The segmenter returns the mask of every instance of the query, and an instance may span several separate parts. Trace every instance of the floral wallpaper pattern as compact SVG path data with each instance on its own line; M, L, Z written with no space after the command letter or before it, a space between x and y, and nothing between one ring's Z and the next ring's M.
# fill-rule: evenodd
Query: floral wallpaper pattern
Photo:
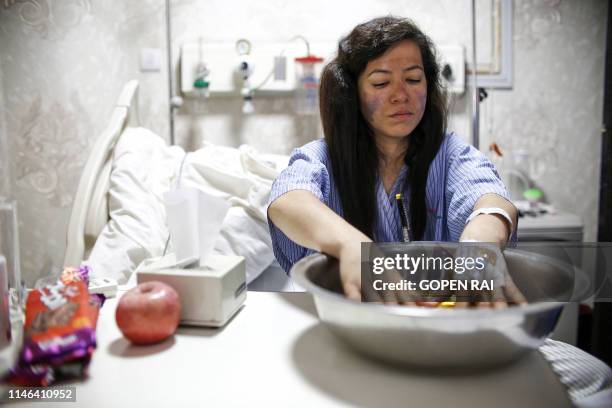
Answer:
M90 140L82 136L91 124L76 92L73 91L69 106L65 106L56 101L45 111L42 106L42 97L37 95L21 120L17 142L16 182L22 185L27 184L26 188L30 188L44 197L52 206L59 207L71 206L73 201L74 187L78 184L80 171L84 165L87 158L83 153L89 150Z
M140 114L143 125L164 136L168 137L168 106L166 60L159 72L139 72L139 53L142 48L165 49L164 0L143 0L138 2L75 0L0 0L0 155L2 176L0 194L10 194L19 204L23 273L29 284L62 264L68 218L82 168L95 138L102 132L123 84L134 77L140 81ZM481 106L481 147L494 140L507 151L528 151L530 176L558 208L583 216L587 240L595 237L597 218L601 115L602 110L607 2L596 0L514 0L514 86L512 90L492 90ZM297 2L286 0L263 2L206 0L172 0L173 66L177 64L181 43L201 36L212 41L232 40L243 36L264 41L280 41L300 32L315 41L334 39L347 32L356 23L374 15L393 13L414 18L437 43L470 43L468 2L453 0L365 0L357 5L350 0ZM322 134L317 118L297 118L286 111L290 99L257 99L253 116L244 117L239 100L215 100L200 114L187 102L176 117L176 140L187 149L196 149L203 140L229 145L249 143L261 150L286 153ZM451 128L468 137L470 117L469 95L453 100Z
M145 0L140 2L73 0L6 0L0 8L0 154L3 179L9 180L0 192L17 200L18 207L23 275L29 283L62 267L68 220L81 173L94 140L104 130L123 84L136 77L141 83L140 99L142 124L161 134L167 133L167 72L140 73L138 63L138 50L147 47L164 48L163 16L164 2L160 0Z
M18 15L20 19L24 24L40 34L44 38L48 38L50 34L61 38L61 34L78 25L86 14L90 12L90 0L64 0L60 1L44 0L5 0L5 9L14 6L18 8Z

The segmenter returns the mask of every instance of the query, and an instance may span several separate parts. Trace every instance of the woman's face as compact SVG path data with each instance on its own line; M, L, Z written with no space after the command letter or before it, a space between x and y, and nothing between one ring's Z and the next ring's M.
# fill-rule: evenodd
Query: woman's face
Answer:
M413 41L405 40L388 49L384 54L375 59L369 61L365 69L358 78L358 88L361 111L365 119L369 124L377 139L383 138L402 139L409 135L417 126L422 119L426 104L427 94L427 84L420 49Z

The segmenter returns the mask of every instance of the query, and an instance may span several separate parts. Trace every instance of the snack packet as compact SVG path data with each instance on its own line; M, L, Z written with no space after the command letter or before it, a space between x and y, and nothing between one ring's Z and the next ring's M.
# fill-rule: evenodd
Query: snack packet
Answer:
M96 344L95 332L99 309L104 299L90 295L88 291L89 270L86 266L78 268L65 268L57 280L32 290L28 295L26 303L26 318L24 328L24 341L19 364L12 372L10 383L21 385L50 385L57 377L79 377L85 375Z
M90 348L95 348L95 330L98 313L98 307L90 298L86 283L79 280L66 285L58 280L55 285L50 285L43 288L30 292L26 304L26 319L24 329L24 342L21 359L22 363L31 364L44 362L59 366L65 362L86 356Z

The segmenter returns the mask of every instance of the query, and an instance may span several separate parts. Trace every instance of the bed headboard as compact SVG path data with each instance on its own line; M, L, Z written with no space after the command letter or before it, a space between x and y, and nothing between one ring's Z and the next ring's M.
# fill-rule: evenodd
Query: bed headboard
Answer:
M66 250L64 260L64 266L78 266L86 257L108 220L108 200L107 196L113 157L113 150L123 131L128 125L139 126L138 105L137 97L139 84L137 80L131 80L124 87L118 99L107 126L95 141L83 170L73 204L68 226Z

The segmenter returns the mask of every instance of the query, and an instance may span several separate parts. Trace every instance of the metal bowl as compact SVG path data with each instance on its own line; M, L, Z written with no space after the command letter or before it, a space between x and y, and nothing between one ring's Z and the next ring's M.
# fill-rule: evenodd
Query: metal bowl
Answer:
M576 274L573 267L546 256L522 251L508 249L504 252L510 275L530 303L524 306L512 306L504 310L481 309L441 309L380 304L352 301L342 294L337 260L322 254L315 254L304 258L295 264L290 273L299 284L313 295L320 320L335 334L355 349L371 357L395 364L434 368L473 368L497 365L510 362L541 346L556 324L564 303L553 299L569 299L577 290Z

